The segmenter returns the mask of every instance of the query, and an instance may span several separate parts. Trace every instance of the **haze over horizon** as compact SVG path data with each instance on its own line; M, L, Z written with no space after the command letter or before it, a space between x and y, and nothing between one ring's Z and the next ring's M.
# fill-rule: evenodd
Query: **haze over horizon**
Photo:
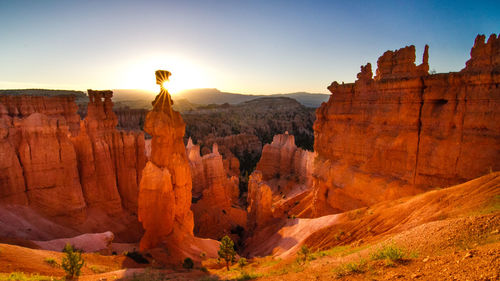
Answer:
M153 71L157 69L166 69L172 72L170 89L174 93L185 89L200 88L216 88L224 92L251 94L267 94L297 92L327 93L326 87L334 80L349 82L354 81L361 65L371 62L375 73L377 58L387 50L394 50L409 45L415 45L417 50L417 64L421 62L422 51L426 43L430 46L429 68L438 72L460 71L464 66L477 34L489 34L498 32L500 3L496 1L483 1L476 3L465 1L420 1L413 3L392 1L339 3L331 1L152 1L143 2L123 1L8 1L1 1L0 6L0 88L111 89L137 89L156 90Z

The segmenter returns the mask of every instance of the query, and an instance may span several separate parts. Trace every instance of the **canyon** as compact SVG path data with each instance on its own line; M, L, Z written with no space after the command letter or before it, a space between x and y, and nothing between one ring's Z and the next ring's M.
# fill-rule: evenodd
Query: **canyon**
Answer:
M477 36L465 68L458 72L429 74L429 47L425 46L421 65L415 63L416 53L414 45L384 53L378 60L374 77L370 62L362 66L355 83L332 82L328 88L332 96L316 110L315 117L299 103L288 98L261 98L234 105L216 105L180 113L175 110L169 93L162 86L150 109L113 108L113 91L87 91L88 103L80 113L74 95L36 96L1 94L0 102L0 239L12 238L25 239L47 250L55 250L68 241L75 241L90 251L125 249L149 254L149 259L162 266L178 266L188 256L198 265L216 257L220 239L227 234L235 242L240 255L250 257L269 256L286 259L294 256L303 244L319 250L352 243L378 242L384 237L453 216L482 209L499 193L500 146L500 39L494 34L487 39L484 35ZM469 195L473 202L461 209ZM314 132L314 151L306 150L311 147Z

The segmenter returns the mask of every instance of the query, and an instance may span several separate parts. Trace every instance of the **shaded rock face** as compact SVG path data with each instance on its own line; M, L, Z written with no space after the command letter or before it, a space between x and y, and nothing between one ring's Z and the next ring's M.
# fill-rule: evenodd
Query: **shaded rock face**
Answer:
M194 238L193 231L194 223L191 208L192 189L191 172L183 141L185 125L179 113L172 110L169 93L163 89L154 102L153 110L146 115L144 130L152 136L151 145L151 156L144 169L140 184L138 217L146 232L140 242L141 250L150 249L161 246L180 245L187 237Z
M334 81L328 88L332 93L328 102L323 104L316 112L317 118L314 125L316 158L314 176L314 199L313 206L315 215L344 211L361 207L385 200L413 194L434 187L442 187L460 183L500 169L500 128L498 124L500 117L500 90L497 86L500 81L498 54L500 50L497 37L493 34L486 44L483 36L478 36L466 68L459 73L428 75L428 48L425 49L423 63L417 67L414 62L414 47L410 46L394 52L386 52L378 61L377 76L372 80L370 65L362 67L356 83L340 85Z
M51 218L61 218L63 225L84 222L90 207L99 207L106 215L117 214L124 208L132 213L137 213L138 182L145 163L144 146L144 139L142 134L122 132L116 130L116 117L112 114L111 91L89 91L90 100L87 117L82 122L76 112L77 107L72 96L14 96L6 95L0 97L0 153L2 160L0 166L0 202L6 204L21 204L30 206ZM94 222L89 222L81 228L90 229ZM98 229L107 228L101 225Z
M217 144L213 145L212 153L207 154L201 157L198 145L193 145L190 138L186 149L190 163L193 182L193 196L195 203L191 207L194 214L195 226L194 231L197 236L215 239L219 239L226 235L236 234L236 229L242 229L246 228L246 211L237 205L239 196L239 181L237 175L230 175L235 172L230 169L226 169L222 157L219 153ZM240 238L234 235L233 239L237 240ZM232 159L232 161L237 161L237 159Z
M249 178L248 191L248 223L251 230L261 228L271 222L273 218L286 218L291 216L306 215L304 210L311 206L305 202L311 202L305 197L310 197L314 159L314 153L299 148L295 145L294 136L286 133L274 136L272 143L264 146L261 158L257 165L256 169Z

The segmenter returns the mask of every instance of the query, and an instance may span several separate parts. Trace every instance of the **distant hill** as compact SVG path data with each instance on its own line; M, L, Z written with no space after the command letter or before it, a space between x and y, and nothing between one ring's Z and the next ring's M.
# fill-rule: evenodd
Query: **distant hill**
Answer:
M88 102L87 95L83 91L71 90L65 90L45 89L0 89L0 95L22 95L45 96L72 95L76 98L75 100L77 104L85 102Z
M177 97L181 97L186 99L195 104L222 104L226 103L233 104L237 104L257 98L262 97L287 97L292 98L307 107L315 108L320 106L322 102L325 102L329 99L330 95L324 94L301 92L283 94L261 95L248 95L233 93L222 92L214 88L205 88L203 89L197 89L185 90L175 96Z
M201 89L192 89L183 91L173 96L174 102L174 107L177 107L180 111L189 110L201 106L212 104L224 104L226 103L234 105L244 102L263 97L284 97L293 98L303 105L310 108L316 108L329 99L330 95L324 94L301 92L281 94L263 95L249 95L234 93L222 92L215 88L203 88ZM145 90L125 89L113 89L113 101L116 107L124 107L150 109L152 101L157 93ZM88 101L86 93L82 91L41 89L15 89L13 90L0 90L0 94L37 95L75 95L77 105L86 104Z

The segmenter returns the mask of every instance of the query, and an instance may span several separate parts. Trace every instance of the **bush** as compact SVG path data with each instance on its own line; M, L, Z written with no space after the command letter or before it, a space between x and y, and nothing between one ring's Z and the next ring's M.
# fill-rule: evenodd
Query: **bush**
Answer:
M149 261L145 258L139 252L135 251L131 252L126 252L125 255L126 256L132 259L137 263L142 264L149 264Z
M192 259L188 257L184 259L182 266L187 269L192 269L194 265L194 263Z
M377 251L372 253L371 255L371 259L375 260L379 260L386 259L388 264L393 264L393 262L402 260L405 256L404 250L394 244L389 244L384 246Z
M79 276L80 275L80 271L84 264L84 261L81 256L81 252L77 251L75 251L74 247L70 244L69 243L64 247L63 251L66 255L63 258L61 264L62 267L65 271L69 279L73 279L75 276Z
M238 260L238 264L240 268L242 268L248 264L247 259L245 258L241 258Z
M59 267L59 266L57 262L54 258L45 258L44 261L46 263L53 267Z
M299 251L298 251L296 260L298 264L303 264L308 260L310 253L310 249L305 245L303 245Z
M339 278L350 275L362 273L366 271L366 261L362 259L358 262L352 262L344 264L338 267L334 270L334 272L337 278Z

